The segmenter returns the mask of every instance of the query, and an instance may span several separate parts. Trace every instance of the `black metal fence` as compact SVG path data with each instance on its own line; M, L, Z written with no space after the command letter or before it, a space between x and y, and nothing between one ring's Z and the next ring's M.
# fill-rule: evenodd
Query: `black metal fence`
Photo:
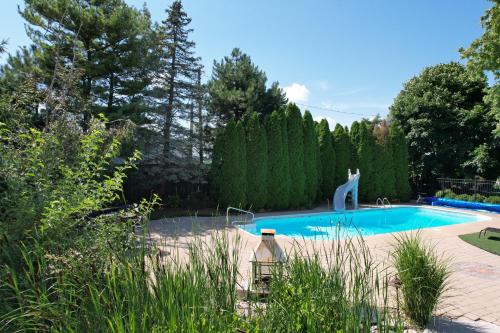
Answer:
M492 181L494 180L468 179L461 179L441 178L437 179L442 191L448 189L452 191L457 194L466 194L470 195L475 194L480 194L485 196L500 195L500 180Z

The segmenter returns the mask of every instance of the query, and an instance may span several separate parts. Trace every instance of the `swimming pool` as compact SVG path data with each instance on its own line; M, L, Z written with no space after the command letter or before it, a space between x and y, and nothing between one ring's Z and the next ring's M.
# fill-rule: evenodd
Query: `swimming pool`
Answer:
M340 225L340 237L353 236L361 234L365 236L434 227L486 220L490 218L484 215L458 212L446 210L430 208L406 206L406 207L363 209L341 213L332 212L264 217L254 219L254 223L240 226L240 228L254 235L260 235L260 230L264 228L276 229L276 235L284 235L293 237L316 238L334 238L339 236L338 225Z

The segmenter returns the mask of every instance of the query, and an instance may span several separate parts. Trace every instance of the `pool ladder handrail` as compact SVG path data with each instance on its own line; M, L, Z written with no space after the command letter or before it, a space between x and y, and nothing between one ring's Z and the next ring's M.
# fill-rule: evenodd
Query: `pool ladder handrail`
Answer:
M392 204L390 202L387 197L382 198L378 197L376 201L376 206L382 206L382 208L392 208ZM387 201L387 206L386 204Z
M229 212L232 210L237 211L241 213L245 213L246 214L251 215L252 218L251 218L250 222L247 222L247 220L235 220L231 222L232 225L237 224L246 224L244 223L252 224L255 217L254 213L250 211L243 210L239 208L233 207L228 207L226 211L226 220L228 224L229 222Z
M386 206L385 203L386 202L387 202L387 206L390 208L392 208L392 205L386 196L385 198L384 196L383 201L384 207Z

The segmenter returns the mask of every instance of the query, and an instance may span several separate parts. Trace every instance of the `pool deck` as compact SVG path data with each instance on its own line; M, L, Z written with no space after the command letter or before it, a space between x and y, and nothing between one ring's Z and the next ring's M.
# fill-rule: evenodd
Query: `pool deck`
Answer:
M438 253L451 262L452 272L450 288L446 298L439 307L437 313L440 318L438 332L500 332L500 257L473 246L461 240L458 235L477 232L487 227L500 227L500 214L489 213L439 207L439 209L448 209L456 212L475 213L489 216L489 220L423 229L420 232L423 239L430 244L434 245ZM169 218L150 222L149 230L152 239L161 243L162 250L172 252L177 250L181 252L185 251L189 242L194 237L193 229L202 237L208 237L216 230L226 229L230 238L239 236L241 240L240 266L240 273L243 279L249 276L250 265L247 259L260 241L260 237L252 235L237 228L227 225L224 217L191 217ZM369 236L364 238L375 260L387 266L391 245L394 241L394 235L398 233ZM256 214L257 217L291 214L326 212L330 211L326 206L304 211L295 211L277 212ZM296 240L290 237L277 235L276 240L285 251L291 248ZM314 247L319 242L330 242L326 240L298 240L308 247Z

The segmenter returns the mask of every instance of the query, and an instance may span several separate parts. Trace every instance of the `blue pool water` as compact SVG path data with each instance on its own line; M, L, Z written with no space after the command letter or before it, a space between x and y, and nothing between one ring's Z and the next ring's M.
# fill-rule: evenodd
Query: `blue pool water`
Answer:
M258 218L254 219L254 223L241 226L243 230L255 235L260 235L260 230L264 228L276 229L276 235L284 235L294 237L315 238L334 238L340 235L342 237L360 235L367 236L379 234L450 225L485 220L489 218L483 215L463 213L420 207L396 207L384 209L380 208L355 210L342 213L333 212L293 215L286 215Z

